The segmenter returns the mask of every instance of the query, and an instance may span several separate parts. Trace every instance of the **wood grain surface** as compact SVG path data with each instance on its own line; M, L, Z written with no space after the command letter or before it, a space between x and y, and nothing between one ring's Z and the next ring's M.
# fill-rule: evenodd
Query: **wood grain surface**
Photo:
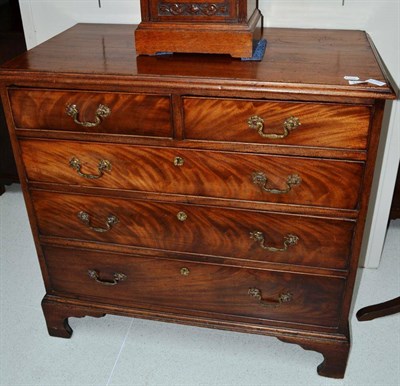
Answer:
M142 0L141 5L141 11L142 21L135 31L135 47L138 54L154 55L160 52L179 53L227 54L239 58L243 57L247 58L253 55L253 47L262 36L262 16L254 0L219 0L212 3L203 0L193 3L185 1L180 3L156 0Z
M347 267L355 222L349 221L261 212L198 206L175 203L165 203L80 195L58 194L49 192L35 191L32 194L40 231L42 235L136 246L214 256L232 257L240 259L273 262L285 264L342 269ZM120 220L110 231L102 233L95 232L76 217L81 210L90 215L92 225L104 228L107 217L112 214ZM269 251L262 248L260 242L252 239L250 232L258 231L264 233L264 247L284 248L285 237L292 234L299 238L297 244L289 247L286 251ZM182 211L188 217L181 222L177 217Z
M56 183L166 193L186 194L267 202L305 205L349 209L356 209L359 195L359 187L363 174L363 163L294 157L281 157L262 155L167 148L145 147L66 141L21 140L22 156L29 180ZM282 194L274 194L263 190L260 186L253 183L254 172L263 172L268 179L266 187L284 190L288 187L286 181L290 175L298 175L301 179L301 183L292 187L290 192ZM86 173L97 174L99 161L104 159L111 162L113 168L98 179L87 179L80 176L68 165L74 156L82 162L82 171ZM183 166L174 166L174 157L181 157L184 161Z
M301 324L305 324L335 328L338 322L341 297L345 280L307 275L236 268L219 265L140 258L100 252L72 250L53 247L45 247L45 256L52 282L54 291L61 294L71 294L84 298L92 298L102 302L123 305L145 307L151 305L155 305L179 308L181 313L190 313L190 310L213 312L228 315L238 315L246 318L252 318L253 323L265 324L270 320L275 320L294 323L301 328ZM291 293L293 297L292 301L274 308L263 306L247 293L251 287L261 289L263 300L275 302L281 293ZM115 273L123 273L128 277L114 286L103 285L88 276L88 270L97 270L100 280L112 281ZM187 268L190 273L186 276L181 274L181 268Z
M190 94L212 90L222 93L232 91L236 96L240 92L264 94L278 91L289 94L322 96L333 95L337 96L391 99L396 97L391 85L377 59L365 32L359 31L266 28L263 35L268 42L267 52L262 62L245 62L222 55L175 55L167 57L136 57L133 35L136 27L132 25L80 24L2 66L4 75L28 79L31 84L33 80L48 79L50 84L56 80L55 73L62 73L62 81L79 87L81 82L96 89L103 80L109 85L136 87L166 87L170 90L181 89ZM388 82L385 86L379 87L369 84L350 86L343 76L356 73L362 80L371 78Z
M334 148L347 148L360 150L366 148L371 110L369 106L355 106L332 104L274 102L259 100L248 100L207 98L184 98L184 120L185 124L184 137L190 139L214 140L232 142L241 142L264 143L283 145L312 146ZM283 126L285 121L292 116L298 118L302 125L289 132L288 136L282 139L270 139L261 137L256 129L249 128L248 119L254 115L264 119L264 125L263 134L284 134Z
M10 102L16 127L28 129L48 129L52 130L118 134L144 136L172 137L171 101L168 95L161 96L157 95L118 93L41 90L19 89L9 89ZM74 122L73 118L66 113L66 106L75 104L79 111L78 118L81 122L95 122L96 110L101 104L110 108L111 112L109 116L103 119L99 125L94 127L84 127Z
M78 25L0 67L0 91L46 289L43 308L51 335L70 337L67 317L110 313L269 335L321 352L325 359L318 369L320 375L338 378L344 376L350 344L349 319L384 109L384 100L397 98L394 86L371 39L362 31L287 29L266 28L267 50L261 62L243 62L224 55L192 55L138 56L134 48L134 25ZM278 128L288 113L298 116L302 125L280 142L262 143L256 132L248 133L242 126L250 114L262 115L268 133ZM109 104L113 113L94 129L83 129L64 114L67 103L77 103L80 120L93 121L98 104ZM82 173L96 175L100 160L107 160L112 167L97 179L86 179L70 166L71 158L79 159ZM284 251L267 251L249 232L262 232L265 246L280 248L286 235L295 235L299 240ZM290 293L293 300L273 308L262 306L257 298L248 294L250 288L261 291L260 300L275 303L281 294ZM345 74L386 82L382 88L371 84L348 85ZM253 182L253 173L263 173L268 181L264 187L288 191L282 194L269 193ZM128 276L113 286L103 285L88 275L88 270L96 270L99 281L112 281L116 272ZM119 218L109 231L98 233L89 226L101 228L110 214ZM302 182L287 190L287 178L297 174ZM89 225L77 217L82 210L89 216ZM182 158L182 166L173 165L177 156Z

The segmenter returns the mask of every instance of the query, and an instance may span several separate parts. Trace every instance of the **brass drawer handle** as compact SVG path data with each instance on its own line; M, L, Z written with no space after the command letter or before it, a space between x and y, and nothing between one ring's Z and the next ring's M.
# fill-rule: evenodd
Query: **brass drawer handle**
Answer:
M282 252L286 251L289 247L297 245L299 238L298 236L292 234L288 234L284 237L283 248L278 248L265 245L265 238L263 233L259 231L252 231L254 232L250 232L250 238L258 242L261 248L271 252Z
M98 168L99 174L87 174L82 172L81 169L82 167L81 162L78 158L74 157L70 160L69 165L70 167L77 171L78 175L85 178L90 179L97 179L101 178L104 174L105 171L110 171L112 166L110 161L104 159L99 161Z
M264 133L264 119L256 115L250 117L247 122L250 129L255 129L261 137L271 139L281 139L287 137L291 131L295 129L301 125L300 121L298 118L291 116L284 121L283 126L283 134L269 133Z
M264 172L252 172L252 180L253 184L257 185L264 191L274 194L285 194L291 192L292 188L300 184L301 180L300 176L296 174L290 175L287 177L286 182L287 187L285 189L269 188L267 187L268 179Z
M111 114L111 110L108 106L101 104L99 104L95 114L95 121L93 122L82 122L78 120L79 111L76 104L69 104L66 108L66 112L68 116L72 117L75 123L84 127L88 127L89 128L98 126L102 121L103 119L107 117Z
M282 304L291 302L293 300L293 296L290 292L285 293L281 293L278 298L278 299L271 301L267 301L262 299L262 293L260 289L256 288L250 288L248 291L248 295L257 299L258 303L263 306L271 308L275 308L281 306Z
M89 277L93 279L98 283L105 285L111 286L116 285L121 281L123 281L127 279L127 277L125 274L121 273L115 273L113 274L114 280L112 281L101 280L99 277L99 273L95 270L88 270L88 273Z
M80 211L77 215L77 216L82 223L86 225L91 229L96 232L101 233L107 232L107 231L111 230L112 226L118 223L119 222L118 218L114 215L109 215L106 220L105 224L106 228L95 227L90 224L90 215L84 211Z

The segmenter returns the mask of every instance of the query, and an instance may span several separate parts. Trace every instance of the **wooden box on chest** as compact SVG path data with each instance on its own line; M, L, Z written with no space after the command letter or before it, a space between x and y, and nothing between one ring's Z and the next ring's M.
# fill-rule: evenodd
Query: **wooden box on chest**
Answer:
M199 0L195 1L187 0L180 1L162 0L141 0L141 10L142 20L135 32L136 50L138 54L154 55L159 52L211 53L218 54L229 54L234 57L251 57L256 43L262 36L262 16L258 9L256 0Z
M320 375L343 378L350 346L348 322L385 100L396 98L375 50L365 33L356 31L265 29L269 50L262 62L242 62L224 55L135 56L132 35L134 27L118 25L78 25L3 66L0 73L0 89L46 289L42 305L50 335L70 338L69 317L100 316L108 313L268 335L323 353L325 361L317 368ZM387 82L381 87L368 84L349 86L342 76L350 74Z

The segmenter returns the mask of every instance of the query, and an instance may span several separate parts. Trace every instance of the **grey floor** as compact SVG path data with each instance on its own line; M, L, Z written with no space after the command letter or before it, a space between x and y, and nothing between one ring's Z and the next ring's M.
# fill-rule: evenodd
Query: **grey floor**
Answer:
M1 292L0 349L0 385L4 386L113 385L186 385L225 385L229 386L284 385L400 385L400 314L362 323L358 322L353 315L351 319L352 337L352 347L345 380L335 380L319 377L315 370L323 356L313 351L305 351L298 346L285 344L274 338L199 328L114 316L95 318L69 319L75 335L70 340L48 337L40 305L44 290L21 193L18 185L12 185L0 199ZM355 309L400 296L400 220L391 223L388 233L381 265L378 270L363 269Z

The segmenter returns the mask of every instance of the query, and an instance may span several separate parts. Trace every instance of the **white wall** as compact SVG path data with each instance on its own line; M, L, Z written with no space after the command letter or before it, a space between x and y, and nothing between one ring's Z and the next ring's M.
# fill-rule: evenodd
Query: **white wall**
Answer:
M371 36L393 78L400 87L400 0L344 0L344 7L341 0L259 0L261 10L265 18L265 26L272 27L324 28L366 30ZM101 0L102 8L98 8L98 0L20 0L21 10L28 49L29 49L79 22L100 23L120 23L135 24L140 22L140 0ZM400 122L399 101L394 102L387 129L387 135L382 138L381 151L378 157L378 171L375 178L373 191L374 203L368 217L366 231L367 237L363 248L366 267L378 267L386 230L386 227L400 154Z
M27 47L31 48L79 22L96 23L117 23L134 24L140 22L140 0L101 0L101 9L98 5L98 0L19 0L24 27L26 37Z

